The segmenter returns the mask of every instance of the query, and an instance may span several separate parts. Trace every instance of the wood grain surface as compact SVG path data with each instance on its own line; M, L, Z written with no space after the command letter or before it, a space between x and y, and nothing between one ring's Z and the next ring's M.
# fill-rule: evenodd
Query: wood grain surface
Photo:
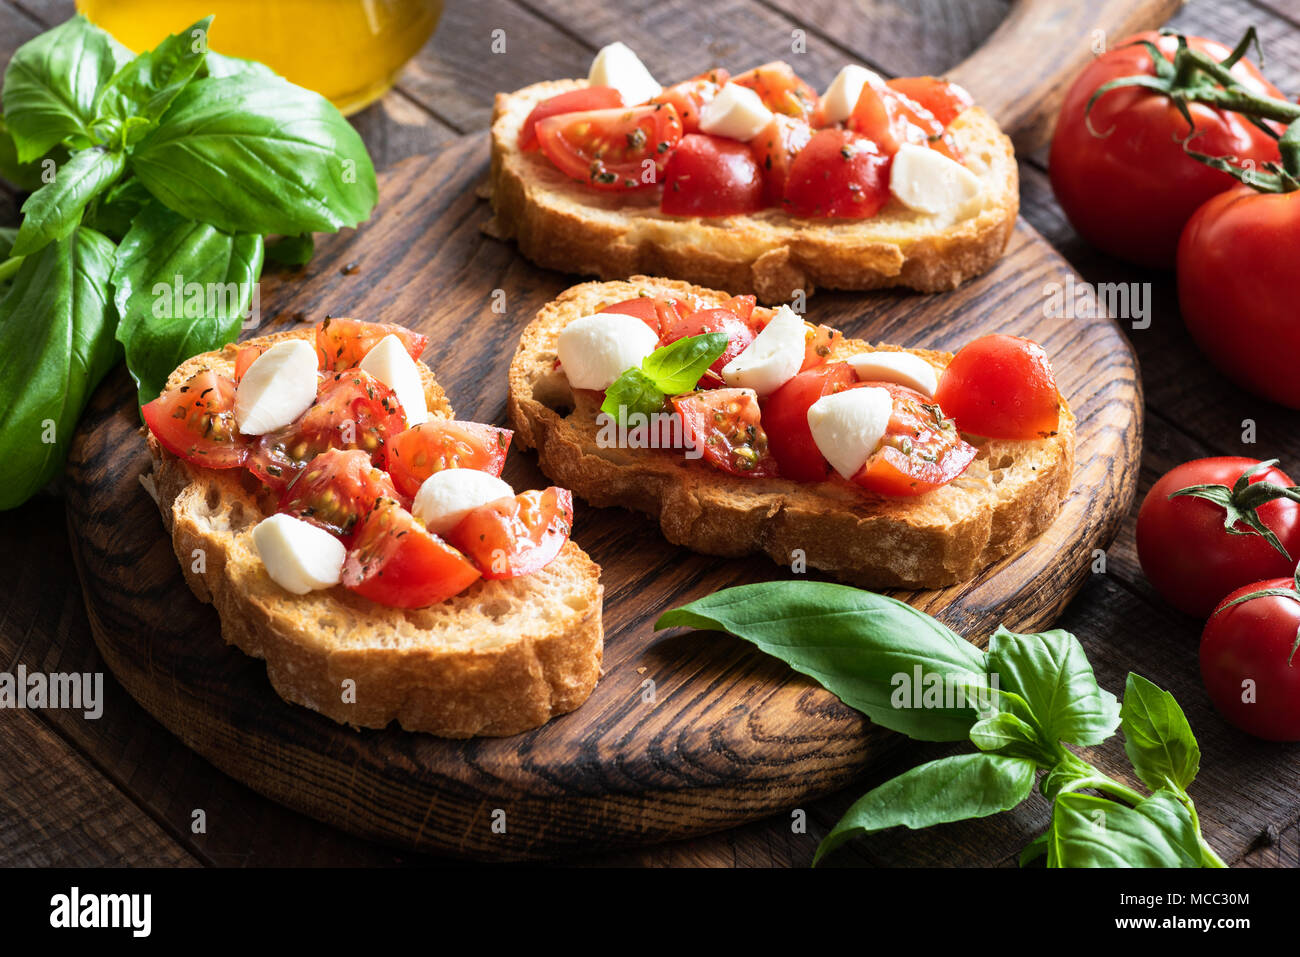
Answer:
M850 57L889 74L943 73L976 49L1009 13L1006 0L754 0L737 6L744 32L710 16L712 7L681 0L622 0L614 14L592 1L493 0L449 3L441 28L384 99L353 119L380 168L487 125L493 91L584 71L597 45L629 36L654 69L675 76L682 49L701 50L742 67L777 55L794 28L806 30L811 54L796 65L820 86ZM0 864L163 863L185 859L211 866L431 863L444 860L353 837L260 796L200 758L140 708L109 675L105 683L105 712L97 722L66 711L0 712L0 763L15 769L0 790ZM1212 709L1195 668L1200 622L1173 611L1153 593L1137 566L1131 512L1107 554L1106 570L1089 576L1058 622L1080 636L1103 686L1118 692L1131 668L1172 689L1186 711L1203 749L1202 773L1193 789L1210 842L1227 861L1251 867L1300 865L1300 751L1253 740L1228 726ZM1073 232L1051 196L1043 153L1021 154L1022 213L1087 280L1151 283L1152 323L1141 330L1124 328L1144 371L1146 428L1138 494L1175 463L1206 454L1278 456L1295 468L1300 461L1300 417L1259 401L1222 380L1184 333L1168 276L1129 268L1089 249ZM58 487L0 521L0 668L102 671L76 575ZM801 805L807 828L792 828L791 809L717 834L572 858L580 863L646 866L807 866L820 839L859 794L909 767L947 752L946 746L910 745L883 757L848 788ZM1008 814L913 832L897 829L848 843L831 861L839 865L1013 866L1020 848L1047 823L1047 804L1036 798ZM1169 25L1231 42L1251 22L1260 29L1269 77L1293 96L1300 91L1300 10L1292 0L1190 0ZM71 14L73 0L0 0L0 65L27 39ZM1123 776L1127 761L1118 737L1086 755L1108 773ZM22 198L0 183L0 223L14 225ZM505 58L485 55L490 32L500 28L514 40ZM686 25L662 41L646 26L666 21ZM204 809L210 826L197 834L190 825L193 810ZM1242 430L1247 419L1258 427L1251 439Z

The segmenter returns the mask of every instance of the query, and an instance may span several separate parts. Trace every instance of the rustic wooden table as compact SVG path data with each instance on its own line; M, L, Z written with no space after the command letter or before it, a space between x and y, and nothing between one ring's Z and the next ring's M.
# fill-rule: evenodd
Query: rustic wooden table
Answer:
M582 73L596 48L617 38L631 41L661 75L680 74L675 51L706 49L720 61L740 65L787 44L791 29L804 29L808 41L889 74L941 73L979 45L1006 15L1006 0L726 0L703 7L683 0L605 4L574 0L451 0L437 35L407 67L394 90L354 119L379 168L487 125L493 93L544 78ZM434 859L362 841L274 804L220 773L183 747L107 677L104 718L93 722L63 711L0 711L0 865L354 865L434 863ZM1127 671L1136 669L1172 691L1183 705L1203 748L1202 772L1193 790L1209 841L1227 861L1246 866L1300 866L1300 748L1261 743L1233 730L1215 714L1201 685L1195 657L1201 623L1173 611L1154 594L1139 570L1130 520L1108 552L1105 572L1093 575L1059 623L1081 637L1104 687L1119 692ZM1142 365L1146 402L1146 437L1139 496L1170 466L1212 453L1282 458L1283 467L1300 468L1300 415L1261 402L1225 384L1191 344L1179 321L1170 277L1132 269L1089 250L1076 236L1052 198L1043 151L1021 157L1022 214L1091 282L1150 282L1153 308L1149 328L1128 330ZM51 670L95 652L69 549L62 500L46 494L3 516L0 533L0 670ZM943 745L907 748L858 784L807 807L807 833L794 833L788 814L695 840L592 857L575 863L612 865L805 866L819 839L862 791L918 762L949 752ZM1008 815L914 832L893 831L855 842L835 857L838 865L1014 865L1021 835L1046 826L1047 804L1035 798ZM1261 30L1269 77L1291 96L1300 91L1300 0L1193 0L1170 22L1179 28L1231 42L1252 22ZM29 38L72 14L73 0L0 0L0 65ZM504 29L511 55L486 59L465 38L487 36ZM1113 774L1126 766L1118 737L1088 756ZM15 224L20 198L0 187L0 224ZM204 809L207 832L192 834L192 813ZM830 77L807 74L819 86ZM741 23L743 38L726 28Z

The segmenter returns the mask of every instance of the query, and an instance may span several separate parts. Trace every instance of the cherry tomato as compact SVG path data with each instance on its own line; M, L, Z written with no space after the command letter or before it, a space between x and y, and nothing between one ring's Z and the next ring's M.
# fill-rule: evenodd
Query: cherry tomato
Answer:
M1059 424L1059 395L1051 365L1041 346L1025 338L996 334L973 340L960 350L941 375L934 400L966 433L1001 439L1038 439L1056 434Z
M712 363L697 387L701 389L715 388L722 384L721 370L754 341L755 334L751 327L731 310L719 307L699 310L689 316L664 326L661 336L661 345L667 345L683 338L709 333L722 333L728 336L728 346L719 358Z
M513 433L509 430L478 423L439 419L433 419L392 436L385 445L384 466L390 474L398 492L410 498L414 497L425 480L435 472L448 468L469 468L499 476L504 466L507 452Z
M209 370L202 370L182 385L165 391L142 408L146 424L159 443L170 452L194 464L217 469L235 468L244 464L249 454L249 439L239 433L234 414L235 381Z
M801 372L813 369L826 363L830 354L834 351L843 340L843 333L822 323L811 329L807 341L804 361L801 367Z
M697 450L708 463L729 474L752 477L775 477L778 473L776 462L769 451L768 440L760 420L760 407L752 390L730 388L691 393L671 398L672 405L683 421L683 434L689 449Z
M892 156L883 155L874 142L845 130L823 129L814 134L808 144L794 157L786 184L783 204L786 211L796 216L859 218L873 216L889 199L889 169Z
M292 515L325 529L349 544L362 518L370 512L380 498L397 499L397 492L389 476L371 463L369 456L361 450L342 450L332 449L319 454L308 463L283 492L277 510Z
M1177 283L1183 320L1199 347L1218 368L1247 391L1291 408L1300 408L1300 375L1296 374L1295 359L1300 353L1300 331L1295 300L1296 240L1300 233L1300 192L1267 194L1242 186L1213 196L1188 222L1178 248Z
M1300 639L1300 596L1294 576L1289 576L1247 585L1229 594L1210 617L1203 632L1199 654L1202 677L1211 700L1229 722L1249 734L1271 741L1300 741L1300 658L1297 654L1297 643Z
M724 138L697 133L684 136L668 160L664 172L664 190L661 202L661 212L670 215L693 216L724 216L751 213L763 208L763 176L747 144Z
M814 442L807 420L808 410L819 398L850 388L858 379L848 363L837 362L820 365L808 371L801 372L761 401L762 419L767 432L769 447L782 477L803 482L825 481L830 473L830 466Z
M960 114L975 104L973 98L963 87L934 76L895 78L887 81L888 87L902 94L925 109L945 128Z
M784 195L785 186L794 157L807 145L814 132L806 120L775 113L772 122L748 143L764 178L763 206L779 206Z
M946 135L944 127L929 111L894 88L881 84L867 83L864 87L846 125L849 129L866 137L878 145L883 155L892 156L903 143L931 147L954 159L960 160L960 155L952 138Z
M1059 115L1049 156L1049 171L1054 193L1075 229L1094 247L1140 265L1172 267L1181 231L1194 212L1211 197L1235 184L1229 175L1206 166L1187 155L1182 146L1190 131L1186 121L1168 97L1132 86L1110 90L1096 101L1089 117L1096 136L1088 128L1084 112L1093 93L1108 81L1131 75L1155 73L1148 50L1132 41L1147 40L1172 59L1178 39L1151 31L1128 38L1092 62L1070 87ZM1192 146L1197 152L1254 161L1256 165L1279 159L1276 142L1241 115L1202 104L1187 103L1197 134ZM1232 67L1233 76L1250 91L1278 97L1283 95L1245 58ZM1227 46L1199 37L1187 37L1188 45L1220 60L1230 54Z
M748 324L753 325L753 315L757 302L755 294L732 296L720 306L730 312Z
M572 493L566 489L552 487L545 490L532 490L482 506L469 513L448 535L448 540L462 550L475 564L485 579L508 579L538 571L554 560L569 537L573 519Z
M717 68L665 89L659 96L650 100L651 104L667 103L674 106L682 122L683 133L688 134L698 132L700 111L707 103L712 101L720 89L729 80L729 73L725 69Z
M658 181L664 170L664 163L682 138L682 124L675 108L670 103L656 106L595 110L548 117L537 123L535 132L543 152L554 165L569 177L598 189L617 190L637 189Z
M397 336L413 360L418 360L428 345L428 336L414 332L398 324L369 322L345 318L327 318L316 325L316 342L320 369L337 372L355 367L378 342L390 334Z
M538 103L529 114L521 128L519 139L519 148L526 151L537 148L539 144L535 135L536 123L548 117L569 113L623 107L622 97L615 88L603 86L590 86L559 94Z
M342 572L342 583L356 593L384 605L403 608L426 607L459 594L481 577L479 571L465 556L427 529L396 501L381 498L357 528L352 548L348 552Z
M368 454L374 464L383 466L384 446L388 439L405 429L405 416L392 390L361 369L349 369L334 374L324 381L312 406L290 426L263 435L253 447L246 466L265 484L276 491L282 490L310 460L329 448L360 448Z
M940 407L913 390L892 383L864 382L857 387L878 387L888 390L894 399L893 412L880 446L852 479L855 483L868 490L884 496L909 497L932 491L949 483L964 471L977 455L977 449L962 440L952 420L945 417Z
M1166 600L1184 612L1203 617L1230 591L1252 582L1290 574L1300 557L1300 504L1285 497L1260 497L1261 487L1251 488L1262 481L1280 489L1294 486L1292 479L1278 468L1261 466L1259 460L1240 457L1219 457L1194 460L1175 467L1158 480L1145 497L1137 518L1136 542L1143 573ZM1261 534L1256 533L1241 519L1253 513L1266 528L1272 531L1287 555L1282 554ZM1199 495L1175 495L1181 490L1209 486ZM1233 533L1224 528L1230 507L1234 513Z
M768 108L775 113L792 116L808 121L816 111L819 99L815 89L798 77L790 65L782 61L773 61L742 73L732 78L732 82L753 89Z
M648 296L641 296L605 307L600 312L616 313L641 319L658 335L662 334L663 327L679 321L692 311L692 307L675 299L665 299Z

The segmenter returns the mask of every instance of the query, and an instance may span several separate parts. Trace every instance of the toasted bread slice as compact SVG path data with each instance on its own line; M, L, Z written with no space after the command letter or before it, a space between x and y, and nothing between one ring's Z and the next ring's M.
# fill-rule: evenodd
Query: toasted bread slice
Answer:
M987 113L978 107L966 110L950 127L967 165L985 186L977 212L964 219L914 212L893 198L876 216L861 220L796 218L774 208L750 215L712 218L667 216L659 212L658 191L602 192L570 180L537 151L523 152L517 147L520 129L534 106L543 99L586 85L586 80L547 81L496 97L492 132L490 188L494 217L485 229L502 238L514 238L521 252L540 266L607 279L624 279L639 274L666 276L740 293L753 293L769 305L790 299L800 290L810 295L817 286L855 291L902 285L923 292L946 291L987 270L1002 256L1018 213L1018 170L1011 142Z
M599 568L573 541L541 572L509 580L481 580L456 597L424 609L396 609L374 603L340 586L299 596L290 593L271 580L252 544L252 528L275 508L270 492L243 469L215 470L195 467L165 450L148 434L156 497L186 580L196 597L215 605L226 641L266 661L268 677L281 697L354 727L384 727L395 719L405 729L456 738L509 735L542 725L552 717L574 710L586 700L598 680L603 648ZM235 345L185 361L171 376L168 386L179 385L204 367L229 375L234 369ZM427 366L419 364L431 417L452 417L452 408ZM312 338L314 330L305 327L255 340L270 343L292 337Z
M608 448L598 444L599 394L572 389L555 365L557 336L568 322L642 293L681 299L697 297L703 307L720 305L730 294L665 279L635 277L630 281L594 282L572 287L542 309L524 331L509 372L509 412L518 445L536 448L543 473L595 506L624 506L658 518L666 539L699 552L729 556L761 552L788 566L802 556L807 565L863 587L940 587L969 579L990 563L1017 551L1052 524L1070 487L1073 468L1075 421L1063 397L1057 435L1036 441L977 440L978 458L951 484L912 499L884 498L845 484L734 477L672 449ZM845 339L830 355L831 362L872 350L900 351L898 347ZM911 350L941 370L953 356L942 352Z

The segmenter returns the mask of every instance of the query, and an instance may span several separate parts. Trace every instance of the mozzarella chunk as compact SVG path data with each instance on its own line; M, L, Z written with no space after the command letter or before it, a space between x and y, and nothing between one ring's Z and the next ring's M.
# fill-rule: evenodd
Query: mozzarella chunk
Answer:
M244 374L237 388L233 412L240 432L249 435L260 435L291 424L312 405L316 398L318 358L314 346L304 339L291 339L276 344L254 360Z
M700 112L699 123L701 131L707 134L724 137L746 142L754 138L772 121L773 115L753 89L730 82L723 86L714 99L704 105Z
M277 513L261 521L253 530L252 537L254 546L272 580L290 592L301 595L338 584L346 555L346 549L342 542L323 529L290 515Z
M358 367L392 389L403 409L408 427L416 426L428 420L428 413L423 384L418 367L396 335L388 334L366 353Z
M861 381L882 381L894 383L913 389L927 397L933 397L938 387L938 376L933 366L920 356L906 352L877 351L853 356L846 360Z
M864 87L869 84L874 85L885 83L879 75L859 65L850 64L843 67L828 87L820 100L820 105L827 124L839 123L847 120L853 111Z
M514 496L513 488L501 479L486 472L463 468L451 468L436 472L423 482L415 497L411 513L433 533L443 535L452 529L473 510L485 504Z
M662 88L632 49L621 42L615 42L600 49L593 60L589 72L588 81L591 85L612 87L619 92L626 107L644 103L662 92Z
M658 347L658 336L645 322L634 317L616 313L599 313L579 318L569 323L560 333L556 351L563 370L571 386L578 389L605 390L626 370L636 367Z
M728 386L753 389L759 396L769 395L799 372L805 358L807 327L803 320L787 306L782 306L749 346L722 368L722 377Z
M963 165L928 147L907 143L900 146L893 160L890 176L890 190L902 203L915 211L936 214L945 214L959 211L981 195L983 187L978 177Z
M847 390L821 397L808 408L807 420L814 443L837 473L846 479L852 479L876 449L885 433L892 414L892 396L883 388L865 387Z

